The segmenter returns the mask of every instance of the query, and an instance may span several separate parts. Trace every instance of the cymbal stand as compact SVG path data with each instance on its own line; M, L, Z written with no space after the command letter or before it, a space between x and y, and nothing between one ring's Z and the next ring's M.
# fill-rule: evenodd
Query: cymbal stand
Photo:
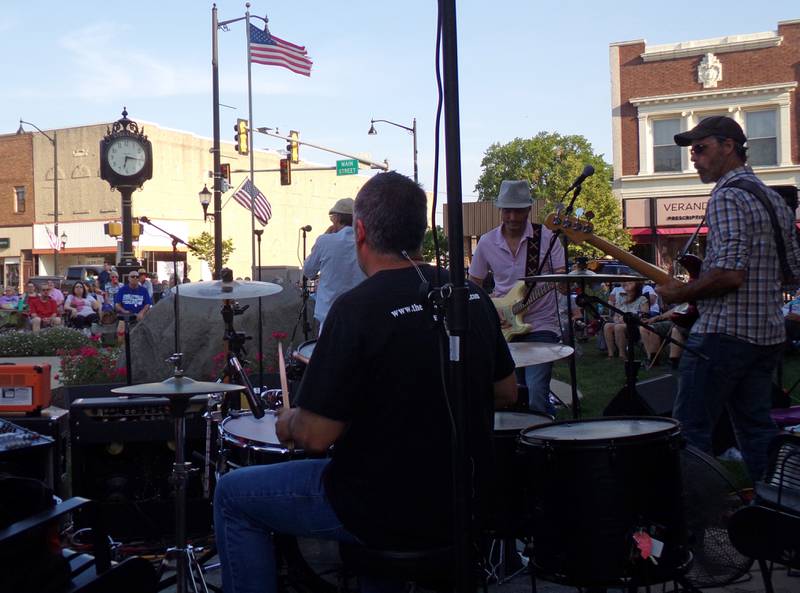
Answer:
M256 397L251 383L243 369L240 358L246 351L244 347L245 341L251 338L243 332L237 332L233 325L234 316L243 314L249 306L241 306L233 300L225 300L221 312L225 327L223 339L228 345L226 356L226 364L222 375L230 380L236 379L238 384L242 385L250 408L255 418L262 418L265 412L261 401ZM228 406L223 406L223 412L227 412L226 408L233 402L233 409L239 409L239 397L237 391L234 400L228 400Z
M304 273L302 277L301 292L302 304L289 343L293 345L298 325L302 318L302 330L304 337L304 341L308 341L311 330L311 326L308 321L308 310L307 305L310 295L308 283L308 279ZM303 262L305 262L307 255L307 235L306 226L299 229L302 231L303 253Z

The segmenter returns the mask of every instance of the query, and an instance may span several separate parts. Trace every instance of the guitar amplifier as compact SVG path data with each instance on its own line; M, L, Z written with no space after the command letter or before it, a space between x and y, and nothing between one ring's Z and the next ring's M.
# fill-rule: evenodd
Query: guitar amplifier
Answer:
M171 534L174 529L174 493L170 478L174 461L174 424L167 397L111 397L79 398L70 405L70 418L73 495L87 497L96 501L100 519L112 537L124 540L144 538L157 539ZM186 458L197 471L191 471L187 487L188 512L187 519L189 532L206 534L211 524L210 501L202 497L202 457L205 451L206 422L202 415L207 410L208 395L192 396L186 415Z
M31 365L22 365L10 363L1 363L0 368L0 413L11 412L32 412L49 406L51 402L51 373L49 364Z

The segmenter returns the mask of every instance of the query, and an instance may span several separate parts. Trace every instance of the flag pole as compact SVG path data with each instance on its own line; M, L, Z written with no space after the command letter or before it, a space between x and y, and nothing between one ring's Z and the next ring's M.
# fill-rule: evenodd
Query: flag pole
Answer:
M251 53L250 48L251 44L250 31L250 3L247 1L245 17L246 22L247 56L248 97L249 117L248 132L249 140L248 145L250 160L250 180L255 188L254 167L254 151L252 129L253 131L253 115L252 94L251 71ZM252 263L251 268L251 278L255 278L256 262L255 239L255 192L252 191L250 208L251 210L251 259Z
M214 279L221 279L222 255L222 232L221 177L220 171L221 157L219 100L218 42L218 20L216 3L212 9L212 91L213 113L213 197L214 219L214 270L212 271Z

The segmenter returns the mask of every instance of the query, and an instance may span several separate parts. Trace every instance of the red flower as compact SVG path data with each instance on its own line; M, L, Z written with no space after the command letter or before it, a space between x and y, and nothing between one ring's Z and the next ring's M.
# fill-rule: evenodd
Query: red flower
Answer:
M100 342L101 338L99 335L92 334L90 337L91 340L95 342Z
M285 332L276 331L272 333L272 337L276 340L280 341L288 337L288 334Z
M84 346L79 349L79 353L81 356L90 357L98 355L98 350L91 346Z
M53 374L53 379L58 380L59 378L59 374L55 374L54 376Z

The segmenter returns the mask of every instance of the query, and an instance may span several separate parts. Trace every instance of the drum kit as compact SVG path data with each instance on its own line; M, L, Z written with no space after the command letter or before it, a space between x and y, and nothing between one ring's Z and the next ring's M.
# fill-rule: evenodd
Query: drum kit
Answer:
M678 453L679 425L672 420L652 418L609 418L555 422L551 416L498 410L494 417L495 480L497 496L487 529L502 547L515 538L531 538L534 570L549 580L579 586L625 586L663 582L684 571L692 557L686 548L681 506L681 479ZM280 390L254 391L237 359L246 335L233 329L233 317L241 311L237 301L278 294L281 286L264 282L234 282L228 279L179 287L179 294L188 298L223 300L229 378L242 384L195 381L183 375L180 351L172 355L173 376L162 382L127 386L112 391L125 396L159 396L167 398L174 422L175 458L172 471L175 493L175 545L167 550L161 570L175 566L177 593L208 591L196 552L186 539L186 488L190 466L185 457L185 414L192 396L208 394L206 472L213 464L210 458L211 426L217 425L218 452L215 476L244 466L262 465L306 457L306 452L281 445L274 429L283 394ZM512 343L508 345L517 367L555 362L573 354L573 348L562 344ZM619 281L621 277L575 272L531 277L538 281ZM295 540L284 544L283 556L304 578L317 579L300 554ZM294 372L301 375L314 353L315 339L302 343L292 355ZM251 409L227 409L228 397L243 391ZM489 562L488 574L502 581L502 568Z

